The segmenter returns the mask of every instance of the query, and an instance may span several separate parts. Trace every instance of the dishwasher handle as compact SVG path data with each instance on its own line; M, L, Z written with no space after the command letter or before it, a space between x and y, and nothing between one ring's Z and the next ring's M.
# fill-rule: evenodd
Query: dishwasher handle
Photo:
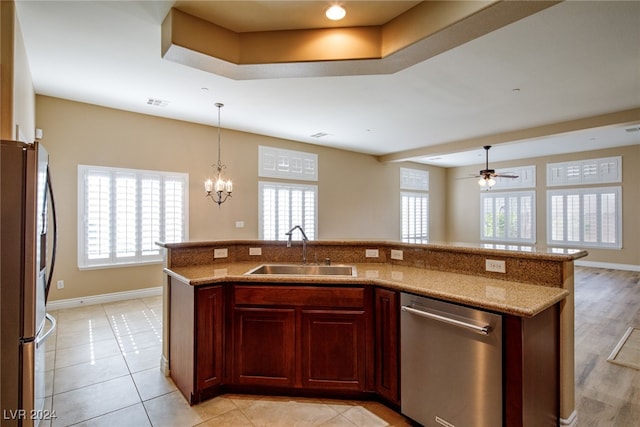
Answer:
M491 328L489 325L481 326L476 325L448 317L425 311L416 309L408 306L403 305L401 308L402 311L422 317L438 321L452 325L472 330L473 331L485 335L489 335Z

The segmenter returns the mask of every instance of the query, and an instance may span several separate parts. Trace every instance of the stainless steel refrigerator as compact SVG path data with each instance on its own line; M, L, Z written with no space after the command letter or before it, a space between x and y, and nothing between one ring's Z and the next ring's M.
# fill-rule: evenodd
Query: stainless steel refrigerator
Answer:
M0 421L1 426L37 426L40 420L48 415L44 408L45 394L45 343L55 329L55 319L46 312L46 304L55 258L56 229L55 222L55 207L50 182L47 151L37 142L32 144L2 140L1 144L0 161L0 208L1 212L0 233L0 327L1 331L0 372L1 387L0 394L2 410Z

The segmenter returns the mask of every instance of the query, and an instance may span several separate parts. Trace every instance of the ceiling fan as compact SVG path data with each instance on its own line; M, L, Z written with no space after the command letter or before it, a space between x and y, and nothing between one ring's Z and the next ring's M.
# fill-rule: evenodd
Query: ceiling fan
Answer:
M485 169L479 171L479 175L474 176L479 179L478 184L483 187L488 186L489 188L496 184L496 180L494 178L498 177L503 178L518 178L518 176L511 173L506 173L500 174L496 173L494 169L489 169L489 159L488 161L490 145L487 145L482 147L484 148L486 153L486 160Z

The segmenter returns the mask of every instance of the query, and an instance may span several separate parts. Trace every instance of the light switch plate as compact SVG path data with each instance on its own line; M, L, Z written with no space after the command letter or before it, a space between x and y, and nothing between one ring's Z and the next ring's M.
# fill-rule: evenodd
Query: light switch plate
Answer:
M228 249L226 248L220 248L218 249L214 249L214 258L224 258L228 257Z
M486 264L486 271L492 272L505 273L506 273L506 268L505 261L503 260L495 260L487 259L485 260Z
M403 251L401 250L391 250L391 259L396 260L403 260Z

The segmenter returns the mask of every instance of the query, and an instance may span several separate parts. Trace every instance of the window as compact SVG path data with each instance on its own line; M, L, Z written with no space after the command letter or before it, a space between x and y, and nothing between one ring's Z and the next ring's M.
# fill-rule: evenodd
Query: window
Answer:
M526 188L536 188L536 169L535 165L528 166L516 167L503 170L495 170L499 174L517 175L517 178L507 178L495 177L496 183L492 189L493 190L509 190L516 189L518 190Z
M535 243L535 191L518 191L516 192L481 192L481 239L487 241L523 243Z
M619 155L618 157L601 158L578 161L547 164L547 186L553 186L595 184L618 182L622 182L622 159Z
M622 156L547 164L547 183L548 187L559 186L575 186L569 189L547 190L547 245L575 247L588 247L622 249L622 217L621 206L622 190L621 186L588 188L584 185L602 184L622 181Z
M548 234L547 239L549 245L612 248L618 249L622 248L621 237L621 187L594 188L551 190L547 190L548 217L547 222Z
M317 185L264 182L259 182L259 238L267 240L286 240L285 233L295 226L300 225L309 239L313 240L317 234ZM316 154L264 146L259 146L259 154L258 176L303 181L318 181L318 158Z
M261 177L290 179L308 181L318 181L318 172L317 168L318 160L316 154L264 146L259 146L259 176Z
M259 182L259 223L261 224L259 232L261 240L286 240L285 233L295 226L300 225L309 239L314 240L317 233L317 185L306 185L266 182Z
M162 260L160 249L155 245L155 241L178 242L187 239L187 199L188 175L184 174L78 165L78 268L104 267L131 264L158 262Z
M429 224L428 220L429 204L429 175L428 171L406 168L400 168L400 186L401 190L413 190L411 191L401 191L401 241L408 243L427 243L429 236Z
M429 198L428 194L422 193L401 192L401 241L408 243L427 243L429 235L428 230L428 206Z

